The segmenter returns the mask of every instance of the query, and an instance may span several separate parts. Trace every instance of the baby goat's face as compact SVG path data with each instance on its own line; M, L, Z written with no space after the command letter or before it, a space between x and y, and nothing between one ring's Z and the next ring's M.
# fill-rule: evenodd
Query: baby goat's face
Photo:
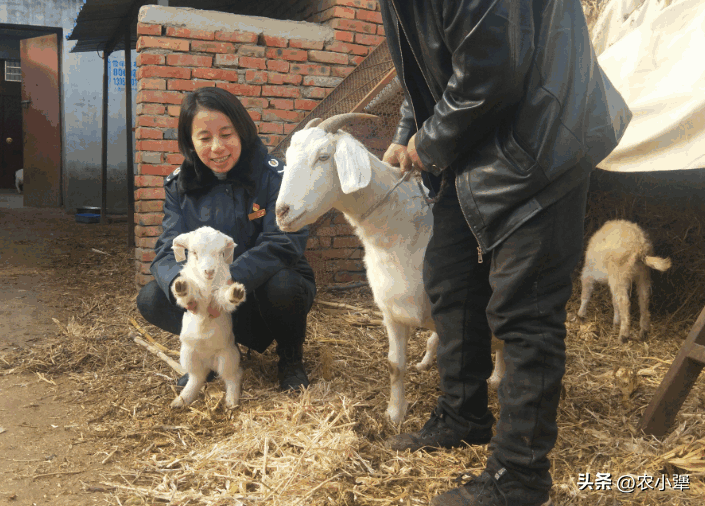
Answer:
M173 242L173 248L177 261L182 261L184 257L184 250L188 250L188 258L187 265L192 272L203 280L205 285L215 284L220 285L230 279L229 266L232 262L235 245L234 241L226 235L209 227L202 227L194 231L177 236Z
M318 128L309 128L296 133L292 138L291 144L286 153L286 165L276 207L276 218L278 226L282 231L289 232L297 231L306 225L314 222L321 216L332 208L342 195L341 187L334 160L336 137Z

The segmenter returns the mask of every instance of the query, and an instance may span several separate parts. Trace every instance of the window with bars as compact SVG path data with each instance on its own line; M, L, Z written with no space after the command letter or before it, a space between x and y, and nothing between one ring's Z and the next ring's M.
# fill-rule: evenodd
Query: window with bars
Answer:
M21 69L20 60L5 60L5 80L8 81L21 82Z

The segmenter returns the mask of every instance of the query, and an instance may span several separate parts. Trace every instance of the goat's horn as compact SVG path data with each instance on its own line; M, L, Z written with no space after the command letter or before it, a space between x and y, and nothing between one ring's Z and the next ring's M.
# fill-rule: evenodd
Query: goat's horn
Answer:
M318 127L329 133L333 133L345 125L356 119L379 119L379 117L375 115L362 113L346 113L333 116L327 119L318 125Z
M323 120L320 118L315 118L311 120L310 120L303 129L306 129L315 127Z

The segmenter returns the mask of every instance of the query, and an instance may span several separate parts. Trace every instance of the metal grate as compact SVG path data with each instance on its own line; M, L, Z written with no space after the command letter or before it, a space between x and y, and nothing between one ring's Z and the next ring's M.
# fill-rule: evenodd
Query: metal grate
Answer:
M363 112L379 116L381 120L377 122L369 121L361 121L344 128L358 139L374 154L381 157L390 143L399 120L399 109L404 96L397 77L390 81L395 69L385 40L378 46L325 98L272 150L272 154L283 159L293 134L300 130L313 118L326 118L339 114L351 112ZM381 90L379 84L388 82Z
M21 69L21 65L19 60L5 60L5 81L22 82Z

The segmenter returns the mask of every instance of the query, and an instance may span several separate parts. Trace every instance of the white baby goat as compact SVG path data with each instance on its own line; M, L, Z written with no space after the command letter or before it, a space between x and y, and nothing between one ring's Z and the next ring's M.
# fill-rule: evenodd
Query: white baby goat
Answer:
M386 412L392 422L399 423L404 419L408 406L405 396L403 378L406 371L407 341L414 327L423 327L434 331L427 343L426 355L416 368L421 369L428 367L435 356L438 340L431 314L431 304L423 285L422 272L424 254L431 235L433 217L425 195L414 181L405 181L389 193L401 176L400 171L381 161L350 135L337 129L355 118L369 118L375 116L351 113L332 117L319 124L320 119L313 120L303 129L295 134L286 153L286 165L276 207L276 221L283 231L295 231L315 221L332 208L340 210L352 225L364 246L367 275L376 303L382 312L389 339L389 362L391 385L390 401ZM499 350L490 384L495 388L504 372L504 363Z
M240 362L240 351L233 337L231 312L245 299L245 287L239 283L228 284L231 280L229 266L232 262L235 244L230 237L210 227L202 227L194 231L182 234L174 238L172 246L176 260L181 263L186 258L185 251L188 250L188 261L171 286L178 306L185 308L192 303L196 303L195 312L188 311L184 313L180 337L181 343L180 363L188 373L188 381L178 397L171 403L171 407L182 407L193 402L204 384L209 370L214 370L224 379L226 386L225 406L230 409L237 405L240 397L243 372ZM209 314L209 306L221 314L215 317Z
M23 169L20 169L15 172L15 183L18 194L23 192Z
M613 220L605 223L589 240L586 255L585 265L582 272L582 289L581 304L577 316L585 317L588 303L596 282L608 283L612 296L614 311L613 325L620 325L619 340L622 344L629 336L630 316L629 292L633 280L637 285L640 314L640 328L639 339L643 339L649 331L650 321L649 309L650 281L649 267L661 271L667 270L671 265L671 259L653 256L653 247L645 233L637 224L624 220Z

